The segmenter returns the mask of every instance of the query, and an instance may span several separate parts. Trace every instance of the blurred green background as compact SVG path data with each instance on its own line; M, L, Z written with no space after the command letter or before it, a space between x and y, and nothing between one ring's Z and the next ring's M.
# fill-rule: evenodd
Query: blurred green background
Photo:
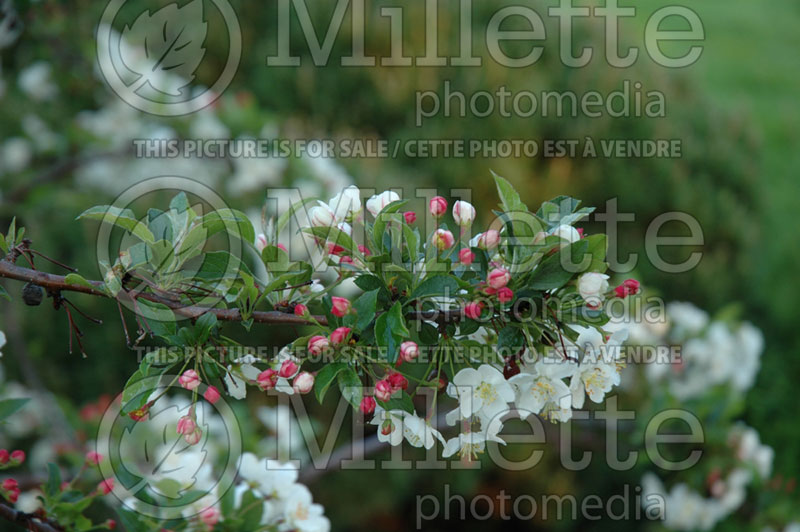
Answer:
M292 49L304 58L302 68L267 68L265 58L276 50L276 2L232 2L241 22L244 46L240 68L218 107L231 136L264 134L262 127L287 138L446 138L680 138L684 145L681 159L610 158L352 159L338 162L359 186L439 188L445 195L450 188L470 188L484 223L496 201L490 169L510 179L530 206L563 193L597 206L617 197L620 211L636 213L636 222L621 226L620 253L643 251L646 226L663 211L685 211L699 220L706 238L700 265L687 274L666 274L642 259L635 273L651 289L669 300L688 300L713 313L731 305L766 333L766 350L758 383L749 394L743 419L760 430L763 441L777 449L775 469L788 479L800 473L800 426L796 422L796 381L800 376L800 338L797 334L800 254L794 217L800 209L799 169L800 95L800 3L793 1L708 0L690 5L703 20L706 36L702 58L690 68L669 71L652 63L641 48L639 61L632 68L616 70L596 59L583 69L565 69L558 60L551 18L545 55L534 67L507 70L488 59L482 68L344 68L335 60L327 67L313 67L295 19ZM80 127L82 113L113 105L115 97L96 73L94 32L105 2L80 0L68 2L11 2L20 14L19 39L1 51L4 94L0 100L0 141L32 135L24 117L37 115L59 139L51 146L36 150L27 167L17 170L5 166L0 177L0 227L16 215L39 251L79 268L87 277L98 277L93 260L94 227L73 220L87 207L108 202L114 195L97 182L121 178L114 173L92 181L81 174L81 157L119 146ZM556 492L617 493L624 483L638 481L638 472L610 475L599 465L577 475L563 470L549 462L526 474L495 471L431 473L399 471L332 472L310 486L339 530L406 530L413 526L415 493L440 493L444 482L463 495L493 494L503 487L517 493ZM73 296L83 310L108 322L102 328L83 322L88 359L67 352L67 324L63 316L47 307L27 308L18 300L0 303L0 327L10 338L3 362L6 372L31 386L43 385L61 397L69 414L101 394L116 394L138 363L125 346L113 303ZM421 129L414 126L415 91L440 90L445 79L466 93L508 86L509 90L616 90L625 79L642 82L647 90L661 90L667 98L666 118L502 118L429 118ZM209 162L223 177L215 184L235 208L260 210L265 187L301 183L314 171L302 162L291 162L278 180L264 180L256 190L226 194L225 175L237 172L236 166ZM16 74L40 59L49 63L60 96L46 103L33 102L15 83ZM637 1L638 16L622 23L621 42L642 47L643 28L648 15L667 2ZM421 55L424 8L419 2L407 6L404 37L409 55ZM440 47L446 51L457 42L458 2L450 0L440 4ZM209 34L207 67L199 69L197 83L210 83L226 56L225 35ZM481 36L489 17L500 7L514 2L476 2L473 11L477 55L487 55ZM600 20L585 19L575 25L576 46L592 44L602 56L603 30ZM457 525L437 521L426 530L533 529L531 524L506 523L497 518L483 523ZM188 119L160 120L131 111L117 117L119 129L145 118L191 138ZM254 345L286 343L296 331L256 329L245 338ZM620 529L622 524L550 523L536 524L547 530ZM323 1L309 7L321 34L335 2ZM378 30L367 33L367 51L386 53L389 36ZM336 59L350 52L350 32L347 20L331 52ZM368 19L378 28L379 10L392 2L368 2ZM157 8L166 3L135 1L125 9ZM526 2L542 15L553 2ZM19 283L2 282L15 297ZM332 196L324 186L311 192ZM692 250L677 249L673 259Z

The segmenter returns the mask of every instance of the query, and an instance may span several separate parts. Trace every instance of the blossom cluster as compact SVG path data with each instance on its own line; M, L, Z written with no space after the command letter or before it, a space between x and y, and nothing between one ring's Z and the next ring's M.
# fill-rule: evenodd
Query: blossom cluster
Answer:
M773 449L761 443L758 433L754 429L738 423L732 427L728 435L728 450L733 460L728 470L713 469L707 476L705 494L694 489L684 482L679 482L667 490L661 480L654 473L648 473L642 478L643 500L655 500L650 496L656 496L663 501L660 517L665 527L672 530L711 530L720 522L737 510L746 500L748 487L755 479L766 480L771 473L774 453Z

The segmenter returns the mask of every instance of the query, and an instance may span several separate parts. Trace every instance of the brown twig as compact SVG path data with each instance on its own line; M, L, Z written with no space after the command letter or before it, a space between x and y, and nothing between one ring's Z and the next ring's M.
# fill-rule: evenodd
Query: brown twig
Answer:
M5 504L0 503L0 516L8 521L18 524L26 529L41 532L57 532L65 530L58 525L42 519L34 515L19 511Z
M18 266L4 259L0 261L0 277L8 278L32 283L54 292L68 291L103 297L110 297L104 290L104 284L99 281L89 281L89 286L66 283L64 276L57 275ZM221 321L242 321L242 316L238 309L223 309L192 305L184 305L172 297L139 292L134 294L133 300L143 299L164 305L169 308L178 316L184 318L198 318L206 313L212 313ZM304 317L277 311L254 311L250 317L257 323L279 325L309 325L308 320ZM463 316L460 310L430 310L428 311L413 311L406 314L407 319L433 321L439 324L459 322ZM320 325L327 325L327 318L323 316L312 316Z

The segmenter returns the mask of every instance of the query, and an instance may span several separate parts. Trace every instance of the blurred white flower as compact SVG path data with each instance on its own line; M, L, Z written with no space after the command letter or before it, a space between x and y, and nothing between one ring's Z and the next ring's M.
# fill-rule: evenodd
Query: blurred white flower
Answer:
M52 68L50 64L44 61L38 61L24 68L19 74L18 81L18 86L27 96L36 101L41 101L52 100L58 93L58 88L51 79Z

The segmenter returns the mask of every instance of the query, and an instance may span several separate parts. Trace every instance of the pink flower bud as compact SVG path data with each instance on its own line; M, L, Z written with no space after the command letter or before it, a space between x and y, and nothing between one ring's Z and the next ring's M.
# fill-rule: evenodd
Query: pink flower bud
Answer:
M440 196L436 196L430 200L429 205L429 211L433 217L438 218L442 217L446 213L448 206L446 199Z
M418 344L412 341L406 341L401 344L400 349L400 356L403 361L407 362L411 362L418 357L419 353L419 349Z
M178 379L179 384L184 388L190 390L194 390L198 387L201 382L199 376L195 370L189 369L184 372Z
M2 483L2 489L5 490L13 490L18 488L18 483L16 479L12 478L6 478Z
M211 507L205 509L200 512L200 518L203 523L210 528L215 526L219 522L221 515L220 511L217 508Z
M288 250L284 244L280 243L279 243L275 246L279 249L285 252L286 253L288 253Z
M328 242L327 245L328 254L333 255L339 255L345 251L345 250L346 249L341 246L331 242Z
M310 392L313 388L315 380L314 376L310 373L306 372L301 372L294 380L293 385L293 389L296 393L301 394L306 394Z
M339 261L340 265L349 264L353 264L354 262L352 257L348 256L342 256Z
M432 236L432 243L438 250L442 251L451 247L455 244L455 240L453 235L450 231L443 229L437 229Z
M358 245L358 250L365 256L370 256L371 254L370 250L364 245Z
M495 248L499 244L500 238L500 233L496 230L488 230L484 233L483 233L478 237L477 246L478 247L485 250L490 250Z
M384 379L376 382L375 389L375 397L379 400L385 402L391 399L391 397L394 392L393 387L389 381Z
M0 465L5 465L9 460L10 455L9 452L5 449L0 449Z
M453 216L457 224L462 227L469 227L473 222L476 216L476 210L469 202L459 200L455 202L453 206Z
M488 285L496 290L506 286L510 280L510 273L506 269L502 268L495 268L489 272L487 277L487 281Z
M290 378L297 374L299 370L299 366L295 362L291 360L284 360L278 372L278 376L282 378Z
M210 403L215 404L219 400L221 396L218 389L214 386L209 386L203 395L204 399Z
M294 308L294 314L298 316L304 316L308 314L308 308L306 305L302 304L296 304Z
M177 424L177 434L186 435L194 432L197 427L195 420L187 415L180 418Z
M26 455L24 451L20 450L15 450L10 454L10 458L11 462L15 465L19 465L23 463L26 459Z
M411 224L412 224L416 221L417 217L416 213L412 211L408 211L403 214L406 223L410 225Z
M576 229L580 239L584 238L584 229L582 228L578 228Z
M462 264L467 265L472 264L475 259L475 254L468 248L463 248L459 253L459 260Z
M257 235L255 244L257 249L258 249L259 253L263 252L263 251L268 244L268 242L266 237L263 233Z
M470 302L465 305L464 309L464 313L466 317L474 320L478 320L481 315L482 307L480 303L476 302Z
M104 524L107 529L112 530L116 529L117 524L115 520L111 519L108 519Z
M89 465L98 465L102 461L103 457L101 454L95 451L88 451L85 456L86 463Z
M620 298L624 298L630 295L636 295L640 290L640 284L637 280L633 279L628 279L614 289L616 294Z
M381 429L381 434L385 436L388 436L393 430L393 425L391 421L387 420L382 424Z
M332 297L332 312L335 316L339 317L343 317L350 312L351 308L351 304L349 300L345 298L341 297Z
M191 445L195 445L200 442L202 436L202 432L200 428L196 428L193 432L184 435L184 440L187 444Z
M277 372L272 369L267 369L259 374L256 379L258 385L260 389L265 390L274 388L277 382Z
M497 296L498 300L502 303L506 303L510 302L513 298L514 294L512 290L507 287L502 287L497 292Z
M326 337L319 335L310 338L308 344L308 351L310 355L316 356L320 356L323 352L329 348L329 341Z
M15 504L18 500L20 494L20 490L21 489L17 488L16 489L10 490L7 495L9 501L13 504Z
M104 480L97 485L97 490L103 494L107 495L112 492L115 484L115 480L113 478L109 478Z
M365 415L369 415L373 413L376 407L376 402L374 398L369 396L363 398L359 406L360 411Z
M406 390L408 386L408 382L406 378L401 374L396 372L392 372L387 378L387 379L391 386L394 391L402 390Z
M332 332L330 336L330 343L333 345L338 345L344 343L351 332L351 328L347 327L339 327Z

